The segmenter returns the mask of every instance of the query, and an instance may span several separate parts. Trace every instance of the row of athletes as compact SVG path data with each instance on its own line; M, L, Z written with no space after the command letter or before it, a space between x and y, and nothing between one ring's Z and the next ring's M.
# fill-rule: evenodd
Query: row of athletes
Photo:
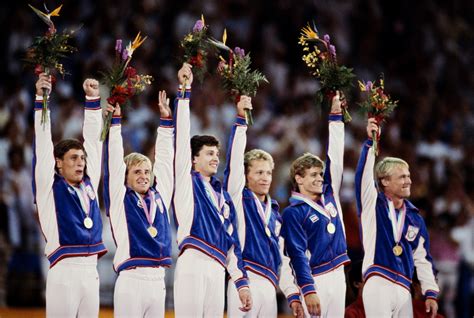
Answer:
M252 109L251 99L244 95L237 104L237 116L231 130L226 157L225 178L223 184L215 177L219 164L219 141L213 136L190 136L190 102L193 77L191 65L184 64L178 72L179 87L172 113L165 91L159 92L160 125L157 129L153 165L150 159L139 153L124 154L121 130L121 111L119 106L109 105L105 111L114 113L109 135L103 144L100 140L103 112L100 106L99 87L97 80L86 79L83 85L85 96L83 143L76 140L63 140L53 146L49 116L46 124L41 123L42 89L52 90L50 77L41 73L36 84L33 188L40 225L46 241L45 254L50 263L46 288L46 313L48 317L97 317L99 310L99 281L96 259L107 252L102 240L102 224L96 191L103 170L103 198L117 249L112 266L118 274L114 294L114 316L119 317L163 317L165 310L165 268L171 265L171 238L170 217L175 218L179 251L174 280L174 307L176 317L222 317L224 312L225 276L226 269L232 279L227 291L229 317L277 317L276 288L281 287L295 316L344 317L346 287L344 265L349 263L339 192L343 174L344 130L341 109L346 100L338 92L332 101L326 162L308 152L293 161L290 174L293 187L288 207L280 215L278 203L269 196L274 164L271 155L259 148L245 152L247 139L245 109ZM438 288L435 281L426 227L415 206L408 201L411 183L408 164L401 159L389 157L377 163L374 176L375 155L370 151L372 131L380 132L380 127L370 118L367 127L368 138L363 146L356 174L356 196L365 253L362 271L366 282L363 297L366 317L412 316L410 293L411 278L416 267L426 301L426 311L436 315Z

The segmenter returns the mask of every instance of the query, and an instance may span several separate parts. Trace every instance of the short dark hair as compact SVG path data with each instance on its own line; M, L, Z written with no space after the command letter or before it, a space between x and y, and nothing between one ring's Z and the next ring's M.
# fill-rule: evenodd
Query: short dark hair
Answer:
M213 136L209 135L196 135L191 138L191 145L192 159L198 155L203 146L215 146L219 149L219 142L217 138Z
M64 139L57 143L54 148L54 158L57 159L64 159L64 156L69 150L74 149L82 150L84 153L85 157L87 157L87 154L83 145L79 140L75 139Z

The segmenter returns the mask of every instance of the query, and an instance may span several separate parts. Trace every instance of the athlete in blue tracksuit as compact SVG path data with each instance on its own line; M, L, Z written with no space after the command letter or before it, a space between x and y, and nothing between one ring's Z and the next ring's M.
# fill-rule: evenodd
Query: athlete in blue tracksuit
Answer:
M246 131L245 109L251 109L251 98L243 95L237 105L238 115L232 129L227 150L227 162L225 172L225 187L233 199L237 214L238 224L238 231L244 264L249 276L253 300L252 310L246 314L238 309L240 303L234 286L229 283L227 313L229 317L277 317L276 289L278 285L286 296L295 316L303 315L303 310L299 296L299 291L294 282L294 278L289 263L289 258L283 254L284 239L279 235L281 227L281 220L278 203L270 198L269 192L271 184L274 165L271 155L259 149L254 149L244 154L247 140Z
M317 157L309 153L305 154L294 161L291 168L291 177L294 191L290 199L290 206L283 211L282 235L285 239L286 251L291 260L291 264L296 275L297 282L305 299L307 310L310 315L320 315L324 317L340 317L344 316L346 286L343 265L349 263L341 207L339 199L339 190L341 186L343 167L344 141L344 124L342 120L341 104L346 102L337 93L332 102L331 113L329 117L329 138L326 165L323 178L324 163Z
M429 253L429 237L424 221L416 207L407 199L410 194L411 181L408 164L400 158L388 157L382 160L375 166L375 179L374 172L375 155L371 148L372 144L371 136L373 131L379 132L379 127L374 119L369 119L367 127L368 140L363 145L355 177L357 206L362 230L362 240L365 251L362 270L365 281L363 292L364 307L367 317L413 317L410 293L411 280L415 267L417 272L426 301L426 310L431 313L432 317L436 316L438 306L436 301L439 289L435 281L434 270L431 257ZM380 192L376 188L376 178Z
M153 167L148 157L138 153L131 153L124 158L124 153L121 132L121 119L120 106L116 106L108 138L105 144L104 200L112 228L113 235L117 248L114 260L114 268L119 274L115 287L114 298L114 317L164 317L166 292L164 279L165 273L164 268L171 266L171 238L168 212L174 187L173 169L174 147L174 127L164 91L160 92L159 105L161 116L155 146L155 160Z
M185 92L179 89L175 108L176 141L174 210L178 226L177 240L180 253L176 265L174 289L175 312L177 317L202 316L224 316L225 270L226 268L239 292L243 310L251 310L251 298L248 286L247 275L242 263L241 252L236 230L236 212L230 196L223 188L219 180L214 177L219 163L218 142L213 136L196 136L190 141L190 100L192 77L191 65L185 63L177 74L181 85L187 85Z
M102 118L98 85L97 80L87 79L83 85L86 96L83 131L84 143L71 139L62 140L53 147L50 117L48 108L46 123L41 123L42 111L43 89L51 90L51 78L42 73L36 84L36 95L34 120L35 132L33 166L33 188L40 226L46 241L45 253L50 263L46 287L46 316L51 317L97 317L99 310L99 279L97 271L97 258L106 253L106 249L102 241L102 224L96 191L99 183L102 149L102 144L94 141L100 137Z

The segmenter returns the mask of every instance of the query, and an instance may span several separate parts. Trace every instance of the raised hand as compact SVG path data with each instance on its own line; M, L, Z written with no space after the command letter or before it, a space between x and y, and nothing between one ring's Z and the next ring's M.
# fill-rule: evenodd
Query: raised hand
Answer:
M169 118L172 116L172 112L170 107L169 104L169 98L167 98L166 91L162 90L164 91L160 91L158 95L158 104L160 112L160 116L163 118Z
M381 129L377 122L378 121L374 118L369 118L366 130L367 128L367 133L369 138L373 138L374 134L375 132L376 136L380 136L381 132Z
M237 104L237 112L239 116L244 117L245 115L245 110L251 110L253 109L251 101L251 97L250 97L243 95L239 97L241 98Z
M35 85L36 91L36 95L41 96L43 96L43 89L46 89L48 96L52 89L52 80L51 75L46 75L46 73L41 73L39 76L38 80Z
M337 90L335 95L332 100L331 109L331 113L340 113L342 112L342 108L346 107L346 104L347 102L344 95L342 91Z
M93 79L86 79L83 83L83 88L86 96L91 97L99 97L99 83L97 80Z
M187 85L187 86L192 84L193 80L192 66L191 65L187 63L183 63L183 65L179 71L178 72L178 78L180 85Z

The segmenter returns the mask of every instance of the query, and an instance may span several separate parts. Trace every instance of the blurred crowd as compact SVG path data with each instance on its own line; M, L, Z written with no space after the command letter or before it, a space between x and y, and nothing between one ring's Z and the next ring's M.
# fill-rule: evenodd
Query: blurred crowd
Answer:
M53 18L59 31L82 26L74 41L79 50L63 63L70 74L56 82L51 101L54 142L64 138L81 138L83 114L82 105L83 98L82 81L88 77L97 77L113 62L115 39L131 40L139 30L149 38L134 54L133 64L139 72L152 75L155 80L147 91L133 100L132 107L127 109L123 131L126 152L135 151L151 154L159 117L157 102L158 89L165 89L172 97L177 87L176 72L181 62L179 42L203 13L213 37L220 38L225 27L228 33L227 45L241 47L251 54L253 65L266 75L271 83L261 87L253 99L255 124L249 130L249 148L258 147L270 152L276 161L271 194L285 207L289 194L289 167L293 159L305 152L312 152L324 158L327 138L327 109L314 106L318 83L309 74L301 58L302 52L297 43L300 30L308 21L314 20L321 34L329 33L336 46L339 62L353 68L359 79L374 80L383 72L388 93L399 101L399 106L382 128L381 157L388 155L404 158L409 164L413 183L411 199L424 216L430 232L432 253L438 273L438 282L442 290L440 308L445 317L472 317L474 300L474 19L474 2L465 0L378 1L374 0L277 0L250 1L244 0L176 1L154 0L127 1L123 0L84 0L64 3L60 17ZM44 276L43 238L36 222L31 187L31 169L33 130L32 114L35 76L33 70L24 68L22 60L34 37L42 35L47 27L23 1L1 3L0 18L2 22L0 57L2 61L0 92L0 305L37 305L42 303ZM354 173L361 145L365 137L365 118L357 112L360 96L356 86L347 96L353 121L346 125L344 182L341 195L350 256L354 260L362 259L362 251L355 208ZM209 75L201 85L195 81L192 98L192 133L218 135L224 155L228 136L235 114L235 106L222 89L218 76ZM101 287L104 299L111 298L114 279L111 262L114 246L111 238L106 246L111 251L101 264L111 279ZM59 7L60 2L46 1L49 10ZM42 9L44 2L33 0L28 3ZM209 67L213 74L217 60L213 58ZM110 231L106 221L103 229Z

